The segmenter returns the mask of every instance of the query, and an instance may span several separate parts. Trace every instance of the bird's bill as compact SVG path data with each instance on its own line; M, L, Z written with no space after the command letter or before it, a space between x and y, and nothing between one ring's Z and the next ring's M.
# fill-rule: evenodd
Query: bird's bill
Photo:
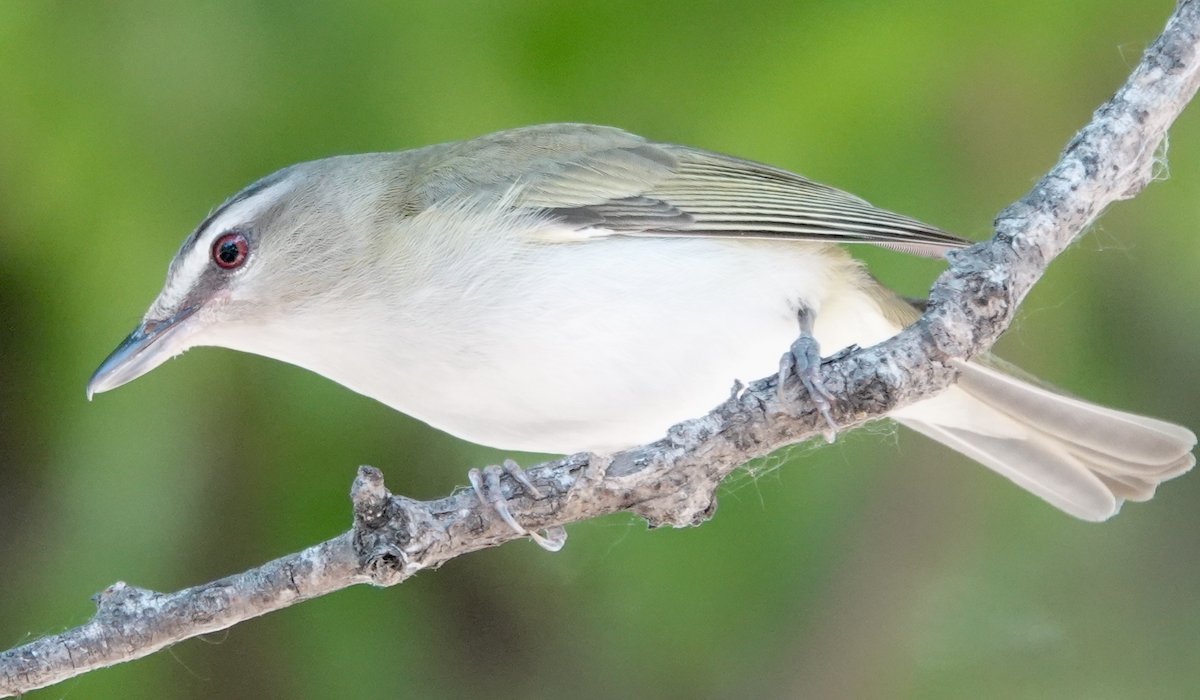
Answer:
M154 321L144 320L102 363L92 376L87 387L87 396L89 400L96 394L114 389L144 375L184 349L181 345L180 327L196 311L196 307L189 307L167 319Z

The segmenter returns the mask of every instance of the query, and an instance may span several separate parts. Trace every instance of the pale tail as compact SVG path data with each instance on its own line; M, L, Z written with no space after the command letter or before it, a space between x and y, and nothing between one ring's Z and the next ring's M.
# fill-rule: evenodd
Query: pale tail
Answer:
M1196 463L1191 451L1198 439L1189 429L1162 421L1117 411L1066 396L986 366L973 362L963 363L959 383L943 394L891 414L897 421L984 464L1071 515L1090 521L1102 521L1117 513L1124 500L1143 501L1152 497L1159 483L1188 471Z

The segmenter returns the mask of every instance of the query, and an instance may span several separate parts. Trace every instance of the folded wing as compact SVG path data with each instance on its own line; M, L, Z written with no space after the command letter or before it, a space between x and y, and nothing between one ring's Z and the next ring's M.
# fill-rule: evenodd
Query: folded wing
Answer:
M577 124L551 124L517 129L435 148L429 152L422 176L427 203L463 190L492 192L513 198L515 204L542 212L574 233L572 239L609 236L668 236L788 239L835 243L868 243L899 251L938 258L948 250L965 247L974 243L905 216L880 209L857 197L784 170L758 163L688 147L651 142L617 129Z

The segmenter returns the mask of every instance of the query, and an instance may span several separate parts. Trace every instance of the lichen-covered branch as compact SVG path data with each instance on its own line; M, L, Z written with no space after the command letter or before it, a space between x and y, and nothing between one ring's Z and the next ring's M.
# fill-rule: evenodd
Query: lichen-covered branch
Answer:
M915 324L880 346L840 354L821 367L825 384L837 397L831 411L840 425L847 428L886 416L892 409L936 394L955 380L952 358L966 358L988 349L1010 323L1018 305L1048 265L1111 202L1133 196L1154 178L1156 155L1168 129L1200 85L1200 0L1183 0L1126 83L1066 147L1058 163L1024 198L999 213L993 239L950 255L951 266L934 284L927 313ZM380 472L364 466L352 485L354 527L337 538L238 575L174 593L161 594L118 583L98 595L96 616L82 626L0 653L0 696L17 695L91 670L142 657L188 638L226 628L253 617L355 584L393 585L452 558L519 537L466 490L435 502L418 502L387 493ZM532 500L520 486L506 479L502 486L517 518L531 528L562 525L619 511L636 512L652 525L694 526L712 515L718 483L745 462L822 433L824 421L801 389L778 399L774 377L734 389L729 399L706 416L677 425L659 442L607 457L578 454L542 464L528 471L544 498Z

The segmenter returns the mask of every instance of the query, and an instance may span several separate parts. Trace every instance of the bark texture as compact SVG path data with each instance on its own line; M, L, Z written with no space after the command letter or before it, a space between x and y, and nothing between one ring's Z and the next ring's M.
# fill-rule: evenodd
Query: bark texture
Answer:
M998 214L992 240L950 254L950 268L935 282L926 314L915 324L883 344L833 357L821 367L825 385L837 396L831 411L842 428L852 428L945 389L957 376L948 359L968 357L988 349L1012 321L1016 308L1052 259L1061 252L1113 201L1132 197L1155 178L1156 156L1169 128L1200 85L1200 0L1181 0L1163 32L1147 50L1126 83L1067 145L1055 167L1024 197ZM336 538L237 575L174 593L157 593L118 582L96 596L97 612L87 624L0 653L0 698L17 695L96 669L139 658L185 639L231 627L241 621L355 584L389 586L460 555L520 537L466 490L433 502L418 502L387 492L380 471L362 466L352 486L354 528ZM777 449L823 434L824 420L802 390L783 393L794 398L779 400L773 376L733 390L729 399L704 417L676 425L663 440L608 457L580 453L536 466L528 473L544 497L535 500L507 476L501 484L517 519L528 527L549 528L624 510L643 516L652 527L697 525L712 516L718 484L741 464Z

